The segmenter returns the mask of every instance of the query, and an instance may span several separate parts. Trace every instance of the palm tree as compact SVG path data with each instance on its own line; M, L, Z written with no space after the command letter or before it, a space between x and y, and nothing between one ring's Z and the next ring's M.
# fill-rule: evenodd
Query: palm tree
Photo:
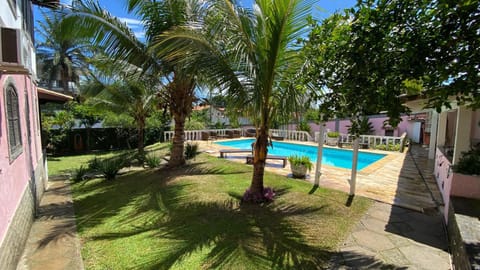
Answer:
M109 85L105 85L99 81L92 81L93 86L88 94L92 95L93 90L97 92L93 97L87 101L91 104L119 114L123 113L133 118L136 127L138 140L137 151L138 149L138 160L143 164L144 156L144 135L147 117L153 112L157 103L157 89L151 79L141 77L136 74L125 77Z
M39 23L39 29L36 31L42 36L44 41L37 44L37 53L38 61L41 66L41 73L39 74L42 79L48 82L48 87L52 89L53 83L59 76L62 83L63 92L70 93L69 85L69 81L78 84L80 75L86 74L87 66L85 54L89 47L85 39L76 38L71 36L64 28L60 27L61 15L55 11L48 14L43 14L45 20Z
M254 166L250 192L257 196L263 196L263 178L269 138L269 129L274 119L289 117L296 109L302 95L292 83L301 69L303 63L295 43L307 29L307 18L312 1L298 0L256 0L253 10L243 8L227 0L214 2L209 8L206 16L200 20L188 22L184 27L170 31L159 38L153 47L163 59L172 54L174 59L180 55L185 56L177 62L192 66L201 71L204 79L227 93L228 99L235 108L246 111L253 117L257 130L257 135L254 150Z
M75 24L78 36L86 36L92 38L94 42L104 53L117 61L118 66L125 65L134 66L149 76L160 78L159 83L163 84L158 95L161 101L167 104L175 121L175 129L172 152L169 162L170 167L185 164L184 151L184 131L185 119L191 114L192 104L195 99L195 90L196 82L194 73L183 66L177 64L171 59L160 58L150 52L150 46L153 40L165 31L181 25L195 15L201 5L200 1L174 0L156 1L128 0L128 10L135 13L143 20L146 30L146 44L137 39L130 29L124 24L107 12L101 9L97 3L89 1L82 2L78 1L71 14L67 15L64 21L66 26L70 28Z

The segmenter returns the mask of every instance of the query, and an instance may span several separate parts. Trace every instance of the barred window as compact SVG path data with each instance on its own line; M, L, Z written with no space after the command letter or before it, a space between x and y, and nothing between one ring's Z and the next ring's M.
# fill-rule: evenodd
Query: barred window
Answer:
M10 160L12 161L21 154L22 150L21 132L20 128L19 105L18 96L17 92L13 86L9 85L6 89L5 94L6 112L8 137L9 147Z

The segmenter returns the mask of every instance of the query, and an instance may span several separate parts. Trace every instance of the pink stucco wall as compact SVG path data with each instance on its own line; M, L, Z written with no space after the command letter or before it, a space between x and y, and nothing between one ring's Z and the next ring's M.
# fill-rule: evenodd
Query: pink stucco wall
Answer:
M38 120L38 102L36 102L36 88L27 75L12 75L1 74L0 77L0 243L3 238L20 201L22 195L28 185L29 178L30 179L42 156L41 148L40 131ZM5 106L5 89L7 84L12 83L17 91L19 102L19 106L23 152L14 160L10 161L9 154L7 128ZM27 116L30 120L29 128L31 133L30 139L28 138L27 121ZM28 103L30 115L26 115L26 107Z
M373 135L385 136L385 130L383 127L384 121L388 120L388 117L375 116L368 119L371 124L372 124L374 132L371 134ZM403 115L402 120L394 131L393 136L400 136L407 131L409 124L408 117ZM348 134L348 128L351 124L349 119L343 119L339 121L339 132L343 134ZM331 131L335 131L336 121L332 120L327 122L326 125L327 130ZM310 124L312 133L319 131L319 125L312 122ZM296 124L291 124L287 127L292 130L296 129Z

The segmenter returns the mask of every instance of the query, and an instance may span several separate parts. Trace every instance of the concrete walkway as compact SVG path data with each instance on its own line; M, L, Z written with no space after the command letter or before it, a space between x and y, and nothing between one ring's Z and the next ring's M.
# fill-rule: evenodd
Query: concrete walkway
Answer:
M339 248L339 253L332 260L330 269L407 269L444 270L451 269L451 265L446 236L441 215L430 216L407 209L382 203L376 202L355 227L344 243Z
M35 270L55 270L59 269L78 270L84 269L80 251L80 242L77 236L75 218L71 193L69 184L63 179L50 179L48 188L43 197L39 207L39 214L32 226L25 250L16 270L24 270L28 269Z

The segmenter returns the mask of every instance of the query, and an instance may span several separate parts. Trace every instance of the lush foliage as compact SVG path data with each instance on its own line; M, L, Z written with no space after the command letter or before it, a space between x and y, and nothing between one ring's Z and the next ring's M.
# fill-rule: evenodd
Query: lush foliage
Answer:
M306 121L302 121L298 123L297 130L302 131L311 132L311 128L308 122Z
M478 19L479 1L462 0L458 1L400 0L370 0L358 2L355 8L348 10L343 14L335 14L321 23L311 22L312 30L304 46L304 53L307 60L306 70L303 74L305 85L312 86L318 89L329 89L317 96L321 103L321 110L327 118L333 113L353 118L351 129L353 134L360 134L359 116L386 111L391 125L396 126L400 120L400 114L407 111L400 99L401 95L424 92L429 100L428 106L439 109L444 105L449 106L453 95L460 104L466 103L474 107L480 107L479 83L480 77L478 70L480 58L478 50L473 49L479 46L480 23Z
M149 168L155 168L159 166L161 162L161 158L153 154L150 155L146 155L145 160L145 162Z
M400 151L400 144L395 144L389 143L391 144L377 144L375 147L375 149L379 150L392 151Z
M288 160L292 166L303 166L307 169L310 170L313 168L313 164L308 156L305 156L293 155L288 157Z
M198 149L199 147L197 143L187 143L185 146L185 159L191 159L195 157L198 153Z
M109 158L101 160L98 165L99 166L99 170L104 176L106 180L114 180L116 177L119 171L125 166L126 162L125 158L122 156L118 156L120 157Z
M339 132L335 132L331 131L332 132L327 132L327 137L332 138L337 138L341 135L340 134Z
M480 146L478 146L474 148L467 152L463 152L461 157L460 158L458 163L453 166L453 170L456 172L469 175L480 175Z
M66 93L72 93L73 87L77 87L79 82L80 76L88 73L86 53L87 55L89 50L88 42L84 39L69 35L68 30L60 27L61 21L61 17L60 13L54 12L49 13L43 13L44 20L39 22L37 33L42 36L41 42L36 45L37 49L37 57L39 64L39 77L42 84L46 84L50 88L54 87L54 82L60 78L60 85Z
M370 122L368 117L365 116L360 118L358 122L358 131L360 135L368 135L372 133L374 131L372 123ZM355 131L351 129L351 126L348 127L348 131L351 135Z
M74 169L73 171L72 178L74 182L79 182L85 180L86 175L89 171L89 167L82 165L79 167Z

